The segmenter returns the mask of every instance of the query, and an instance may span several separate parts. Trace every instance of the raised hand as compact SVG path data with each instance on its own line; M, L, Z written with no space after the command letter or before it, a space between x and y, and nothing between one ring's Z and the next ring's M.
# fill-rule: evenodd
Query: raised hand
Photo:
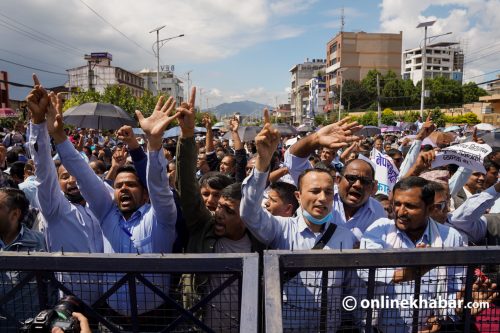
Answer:
M118 129L118 130L116 134L118 139L119 140L125 142L129 148L131 150L135 149L139 147L139 144L133 132L132 126L125 125Z
M432 121L429 113L425 122L422 126L420 130L417 134L416 139L419 140L423 140L431 134L436 128L436 127Z
M208 113L204 115L202 119L202 122L204 126L207 130L208 131L212 129L212 120L209 114Z
M478 303L483 302L490 303L496 300L500 295L497 289L497 285L487 278L485 279L478 278L474 283L472 287L472 295L473 301ZM465 286L457 294L457 300L464 300L465 292ZM471 308L471 315L476 315L483 311L485 308ZM455 308L456 313L460 316L463 312L463 307Z
M47 126L49 134L53 137L56 143L61 143L66 140L66 135L64 131L64 126L62 114L63 103L62 98L62 94L56 94L52 92L49 94L50 102L47 108L46 119L47 117Z
M113 154L112 157L112 167L120 167L124 165L125 165L127 159L128 153L126 149L124 148L117 148Z
M195 105L196 91L196 87L192 87L190 98L188 103L182 103L180 107L177 108L177 113L178 117L179 125L181 129L181 137L185 138L194 137L195 119Z
M346 147L349 143L354 142L361 138L352 134L362 128L357 122L350 122L350 118L346 117L340 121L326 126L322 128L314 134L316 138L316 142L318 146L325 147L336 149Z
M255 138L255 141L258 154L255 165L256 169L260 172L266 172L269 167L273 155L276 150L278 144L280 139L280 134L278 130L271 126L270 119L268 109L264 109L264 125L263 129L259 132Z
M39 124L45 121L45 116L49 102L49 98L47 93L45 89L41 85L36 75L33 73L34 88L29 94L26 98L26 101L31 114L31 119L34 124Z
M237 132L239 128L239 121L237 117L235 116L230 120L229 124L229 128L231 132Z
M145 133L148 140L148 150L153 151L158 151L162 146L162 137L165 130L170 123L175 119L179 117L179 114L175 114L171 115L175 109L175 101L173 97L170 97L164 104L165 97L161 96L159 99L153 112L148 118L145 118L141 112L137 110L135 112L141 127Z

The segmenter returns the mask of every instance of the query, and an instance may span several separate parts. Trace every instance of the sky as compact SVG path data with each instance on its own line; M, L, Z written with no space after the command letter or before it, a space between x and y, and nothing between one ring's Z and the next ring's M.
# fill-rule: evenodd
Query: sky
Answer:
M212 107L224 102L249 100L273 106L287 101L290 87L290 68L306 59L326 59L326 43L340 31L340 12L344 7L345 22L344 31L353 31L403 33L403 49L416 48L424 37L424 30L415 28L419 22L438 20L428 31L429 36L452 32L453 34L437 38L433 41L460 42L465 52L464 81L483 82L495 78L500 70L500 21L497 16L500 9L500 0L247 0L39 0L2 0L0 10L0 69L8 72L10 81L25 84L32 84L31 74L35 71L46 87L62 85L67 81L66 69L85 65L84 54L94 52L110 52L113 56L112 65L131 71L139 71L145 68L156 70L156 61L152 49L157 34L148 32L162 25L167 26L160 31L160 39L184 34L184 37L170 40L160 49L160 65L175 65L175 74L185 81L189 71L192 84L198 87L198 105ZM23 99L30 89L10 86L11 99ZM22 67L11 63L42 69L51 73Z

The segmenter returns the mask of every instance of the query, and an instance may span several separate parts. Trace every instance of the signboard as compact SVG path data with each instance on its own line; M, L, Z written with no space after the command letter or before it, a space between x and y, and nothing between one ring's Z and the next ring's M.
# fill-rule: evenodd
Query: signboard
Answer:
M460 166L477 172L486 173L483 163L484 159L493 150L488 144L478 144L474 142L468 142L455 145L448 147L436 152L435 160L432 162L431 167L434 168L445 165L451 164L455 164Z
M175 66L176 65L162 65L161 67L160 65L160 70L163 72L174 72Z
M383 193L389 195L397 181L399 175L399 171L393 163L392 159L388 155L384 154L377 150L373 148L371 160L374 164L375 168L375 178L378 182L378 188L377 193Z

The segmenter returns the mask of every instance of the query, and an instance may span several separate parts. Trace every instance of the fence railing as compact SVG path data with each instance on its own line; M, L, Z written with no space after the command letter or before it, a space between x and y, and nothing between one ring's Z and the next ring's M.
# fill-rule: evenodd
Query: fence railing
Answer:
M73 295L82 301L82 310L89 317L93 329L103 332L330 332L357 332L500 332L500 304L490 282L499 281L500 246L459 248L399 250L292 251L265 251L263 259L264 281L261 295L258 254L173 254L128 255L122 254L28 253L0 252L0 332L17 332L21 322L45 309L53 308L62 294ZM489 308L475 309L457 305L457 301L483 303ZM435 307L428 303L439 299L449 303ZM414 306L409 302L415 300L427 303ZM259 319L263 314L265 319L262 325Z
M221 331L254 333L258 331L257 317L259 281L258 254L203 254L167 255L155 254L145 255L60 253L56 254L0 252L0 332L17 332L23 321L38 314L41 310L53 308L62 294L74 296L82 301L81 308L88 317L92 327L102 332L184 332L188 331L217 332Z
M498 295L489 283L497 281L500 262L500 246L491 247L404 249L378 250L286 251L266 251L264 257L265 326L266 332L442 332L500 332L500 311ZM465 304L482 308L463 308Z

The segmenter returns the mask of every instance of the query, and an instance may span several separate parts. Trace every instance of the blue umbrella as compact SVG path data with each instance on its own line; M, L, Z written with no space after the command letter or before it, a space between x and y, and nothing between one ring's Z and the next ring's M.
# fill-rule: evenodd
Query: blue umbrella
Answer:
M442 131L445 132L453 132L460 131L461 129L461 127L459 126L451 126L446 128Z
M169 129L164 133L163 138L169 138L176 137L180 136L181 132L181 130L179 126L176 126ZM206 133L206 129L203 127L195 127L195 134L204 133Z
M143 132L142 128L133 128L133 131L134 135L138 136L143 135L145 135L144 130Z

